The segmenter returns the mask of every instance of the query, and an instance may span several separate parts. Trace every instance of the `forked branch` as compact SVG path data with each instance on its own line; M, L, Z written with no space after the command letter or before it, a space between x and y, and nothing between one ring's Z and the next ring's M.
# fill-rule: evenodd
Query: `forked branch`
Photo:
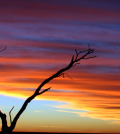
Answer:
M47 85L47 83L55 78L59 77L63 75L64 78L64 74L67 74L69 78L70 78L68 74L67 73L63 73L66 71L78 64L81 64L78 62L82 59L87 59L94 58L97 56L87 57L87 56L92 53L94 53L94 49L92 47L91 49L89 45L88 44L88 49L78 52L75 48L75 54L76 52L75 56L73 55L71 60L69 64L64 68L61 69L50 77L44 80L38 87L35 91L33 95L26 99L26 100L21 108L15 117L13 121L13 123L11 119L10 118L11 122L11 126L10 126L12 130L13 130L15 126L18 119L23 112L26 108L28 104L29 103L37 96L49 90L50 90L51 87L48 88L40 92L40 91L43 87L46 83ZM83 56L79 57L81 53L84 53Z

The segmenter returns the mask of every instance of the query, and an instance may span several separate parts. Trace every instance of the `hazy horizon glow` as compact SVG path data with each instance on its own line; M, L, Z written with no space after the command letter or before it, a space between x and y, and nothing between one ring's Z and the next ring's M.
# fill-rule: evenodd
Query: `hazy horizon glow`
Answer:
M55 73L60 69L66 67L69 63L73 55L75 55L75 48L79 51L87 49L89 43L91 47L95 49L95 53L89 56L96 56L98 57L87 60L81 60L79 65L72 68L67 72L72 79L70 79L66 74L65 78L61 77L55 79L51 81L42 88L52 87L50 91L46 92L32 101L18 121L15 131L56 132L89 132L93 133L102 132L120 132L120 112L119 114L120 106L120 16L120 0L80 0L71 0L67 1L61 0L43 0L20 0L16 0L6 1L0 0L0 50L7 46L6 50L0 53L0 110L8 115L11 108L15 106L14 110L12 112L12 119L20 108L26 98L30 96L41 83L41 82ZM8 117L8 123L9 121L9 115Z

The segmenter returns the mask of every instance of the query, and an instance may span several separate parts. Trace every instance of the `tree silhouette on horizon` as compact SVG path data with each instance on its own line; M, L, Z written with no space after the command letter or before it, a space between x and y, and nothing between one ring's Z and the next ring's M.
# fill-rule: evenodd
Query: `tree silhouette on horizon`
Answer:
M40 92L41 88L50 81L54 79L55 78L62 76L63 76L64 79L64 74L66 74L67 74L69 78L69 75L66 73L64 73L64 72L77 65L77 64L81 64L78 62L82 59L88 59L96 57L97 56L87 57L87 56L92 53L94 53L94 48L91 48L88 43L88 49L78 52L75 48L75 56L73 55L71 60L69 64L64 68L61 69L57 72L43 81L38 87L33 94L34 95L32 95L26 99L21 108L16 115L13 120L12 122L11 115L11 111L12 111L14 107L10 110L9 114L10 118L10 124L11 122L10 126L8 126L6 116L6 114L1 112L0 110L0 117L2 121L2 128L1 130L2 134L11 134L14 129L19 118L26 108L29 102L30 103L36 96L40 95L45 92L49 90L50 90L51 87L48 88L43 90L43 91ZM0 52L4 51L7 47L3 48L5 49L0 50ZM80 57L78 56L82 53L85 53Z

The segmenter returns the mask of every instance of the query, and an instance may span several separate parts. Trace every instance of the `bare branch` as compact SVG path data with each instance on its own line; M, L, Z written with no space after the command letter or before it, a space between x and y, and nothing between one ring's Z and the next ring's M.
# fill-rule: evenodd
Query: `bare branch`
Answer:
M11 112L13 110L14 106L13 106L9 113L10 119L10 123L12 123Z
M94 53L94 49L90 49L88 52L88 54Z
M65 78L65 74L67 74L67 75L71 80L72 78L66 73L62 73L56 77L60 77L62 74L64 79Z
M63 77L64 79L64 73L62 73Z
M80 64L81 63L76 63L75 65L74 63L72 67L78 65L76 64Z
M88 46L89 48L87 50L83 51L80 51L79 54L75 48L75 50L76 54L74 58L74 55L73 55L71 60L69 64L64 68L61 69L57 72L48 78L43 81L38 87L35 91L34 94L27 98L23 105L15 117L12 123L11 122L11 126L10 126L12 130L13 130L15 126L17 121L22 113L23 113L27 106L31 101L32 100L37 96L49 90L51 87L48 88L40 92L40 91L43 87L46 83L47 85L47 83L55 78L60 77L62 74L64 78L64 74L67 74L69 78L70 78L68 74L67 73L63 73L68 70L74 66L80 63L77 63L82 59L87 59L97 57L95 56L87 58L85 58L86 56L94 52L94 49L90 48L89 44ZM80 53L85 53L84 55L79 58L78 57Z
M62 73L57 76L55 77L60 77L62 74L64 79L64 74Z
M83 59L88 59L98 57L96 56L92 56L92 57L85 58Z
M72 78L66 73L63 74L67 74L67 75L71 80Z
M62 74L64 79L64 73L59 74L57 77L60 77Z
M7 49L6 45L5 48L1 50L0 51L1 52L5 50L6 49Z
M76 54L78 54L76 48L75 50Z
M74 56L73 54L71 61L71 64L74 60Z
M48 88L44 90L37 95L39 95L49 90L50 90L51 87Z

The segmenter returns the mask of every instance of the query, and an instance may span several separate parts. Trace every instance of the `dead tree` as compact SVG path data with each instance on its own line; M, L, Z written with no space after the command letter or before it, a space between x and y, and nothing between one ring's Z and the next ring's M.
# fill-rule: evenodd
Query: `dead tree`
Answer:
M64 68L61 69L50 77L46 79L42 82L31 96L27 98L19 111L14 118L12 122L11 115L11 111L12 111L14 107L10 110L9 114L10 118L10 123L11 123L9 127L8 127L7 123L6 114L1 112L0 110L0 115L2 122L2 133L4 134L8 134L12 133L12 132L14 129L19 118L26 108L29 102L30 103L36 96L40 95L45 92L49 90L50 90L51 87L48 88L40 92L40 91L43 87L46 84L50 81L54 79L55 78L62 76L64 77L64 74L66 74L69 76L67 73L64 73L64 72L77 65L77 64L81 64L78 62L83 59L88 59L96 57L97 56L87 57L87 56L95 51L93 50L95 49L91 48L88 44L88 49L84 51L77 52L76 48L75 51L76 52L75 56L73 55L71 60L69 64ZM82 54L84 55L80 57L79 57L81 53Z

